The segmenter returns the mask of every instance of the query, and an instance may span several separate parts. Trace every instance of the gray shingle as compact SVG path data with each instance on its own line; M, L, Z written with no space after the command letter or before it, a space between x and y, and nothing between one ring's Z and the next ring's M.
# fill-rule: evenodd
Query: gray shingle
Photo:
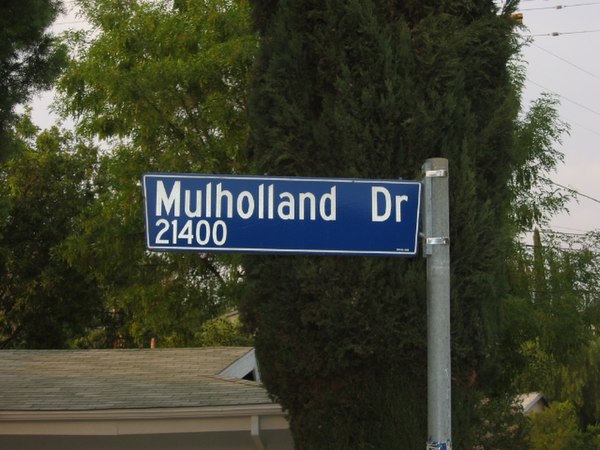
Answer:
M272 403L262 385L256 382L218 377L218 373L251 350L246 347L221 347L215 348L159 349L93 350L0 350L0 411L89 410L136 408L205 407L212 406L266 404Z

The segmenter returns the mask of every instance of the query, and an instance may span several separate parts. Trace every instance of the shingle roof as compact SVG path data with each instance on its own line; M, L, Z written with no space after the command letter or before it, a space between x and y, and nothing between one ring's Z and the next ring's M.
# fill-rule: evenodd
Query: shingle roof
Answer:
M520 403L523 408L523 413L529 413L536 404L541 401L547 405L547 401L545 399L543 393L533 392L519 395L518 399Z
M102 350L8 350L0 351L0 411L104 410L108 409L194 407L240 405L272 404L266 392L260 383L223 377L217 374L251 350L245 347L220 347L216 348Z

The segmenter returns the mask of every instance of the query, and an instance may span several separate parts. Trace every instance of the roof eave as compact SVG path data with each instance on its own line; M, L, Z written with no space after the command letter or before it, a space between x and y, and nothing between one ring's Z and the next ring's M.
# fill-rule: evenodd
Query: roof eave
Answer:
M261 430L282 430L290 428L284 412L278 404L266 404L203 407L131 409L52 411L0 411L0 435L108 435L180 433L250 431L253 422L260 421Z

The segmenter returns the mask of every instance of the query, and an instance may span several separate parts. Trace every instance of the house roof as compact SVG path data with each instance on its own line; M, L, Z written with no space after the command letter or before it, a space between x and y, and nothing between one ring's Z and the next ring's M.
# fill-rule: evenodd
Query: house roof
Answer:
M219 347L215 348L98 350L10 350L0 351L0 411L80 411L157 408L189 408L273 404L260 383L219 375L254 349L246 347Z
M532 392L530 393L522 394L518 396L518 400L523 408L523 412L526 414L530 412L537 404L541 402L545 406L549 406L543 394L536 392Z
M280 405L273 403L260 383L241 379L251 373L258 375L253 349L246 347L220 347L214 348L110 350L0 350L0 448L60 450L96 449L127 450L141 449L148 450L262 450L266 448L293 449L293 443L288 423Z

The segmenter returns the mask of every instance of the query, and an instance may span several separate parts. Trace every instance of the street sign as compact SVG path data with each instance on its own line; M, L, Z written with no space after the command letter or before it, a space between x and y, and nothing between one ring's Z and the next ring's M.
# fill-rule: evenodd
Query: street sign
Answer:
M143 183L147 248L154 251L232 252L243 253L320 254L391 256L414 256L417 251L421 190L421 183L416 181L286 177L148 173L143 175Z

